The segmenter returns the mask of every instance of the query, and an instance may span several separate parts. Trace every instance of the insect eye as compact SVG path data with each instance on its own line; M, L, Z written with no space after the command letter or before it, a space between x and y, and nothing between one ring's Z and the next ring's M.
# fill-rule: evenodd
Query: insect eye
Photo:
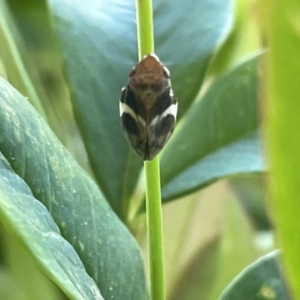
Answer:
M164 66L163 70L163 74L166 78L170 78L170 73Z
M129 74L130 77L134 75L136 73L136 69L134 67Z

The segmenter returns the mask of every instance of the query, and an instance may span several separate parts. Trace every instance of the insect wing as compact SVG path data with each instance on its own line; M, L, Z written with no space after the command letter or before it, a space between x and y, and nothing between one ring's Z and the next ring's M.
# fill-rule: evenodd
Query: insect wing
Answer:
M136 95L129 85L123 89L120 102L120 112L122 127L126 137L129 142L138 155L144 159L145 159L145 155L147 147L147 134L146 125L145 121L141 118L141 113L143 109L140 105Z
M176 121L177 109L177 101L173 94L171 87L158 97L156 106L153 110L158 113L153 119L148 129L148 144L147 159L150 160L156 156L164 147L171 136L174 130Z

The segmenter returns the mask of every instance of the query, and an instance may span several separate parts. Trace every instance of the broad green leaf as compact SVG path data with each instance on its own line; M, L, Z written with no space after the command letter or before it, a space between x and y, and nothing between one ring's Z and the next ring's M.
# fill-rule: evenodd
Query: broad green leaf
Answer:
M96 185L72 158L23 96L22 96L4 80L0 78L0 150L11 165L16 174L23 178L31 190L35 198L41 201L49 210L63 237L70 242L75 249L83 263L88 273L95 281L105 299L147 299L147 293L143 263L137 243L127 229L113 212L107 203ZM23 209L24 215L28 212Z
M198 1L190 0L186 1L176 0L167 1L163 0L154 0L154 21L155 43L156 51L163 62L167 65L171 72L172 84L174 88L175 94L179 100L179 118L183 115L195 99L200 89L211 59L216 50L227 36L233 25L234 7L234 2L230 0L202 0Z
M127 201L135 186L142 164L140 160L129 147L123 135L120 124L118 108L118 101L120 97L121 88L127 84L129 72L138 59L134 1L128 0L101 1L95 0L84 1L48 0L50 10L54 18L54 23L62 43L62 48L67 64L67 72L73 91L73 104L77 121L80 128L95 176L112 207L123 220L126 216ZM156 53L170 67L174 89L177 96L180 100L180 116L184 113L198 93L210 60L216 48L227 34L231 26L233 14L233 1L221 0L182 1L178 0L167 1L157 0L154 3L154 14Z
M279 258L278 251L274 251L261 258L243 270L232 282L221 295L220 300L289 300L290 298L287 288L284 282L278 261Z
M58 228L50 214L43 204L34 198L30 189L21 177L15 174L8 162L0 151L0 217L3 222L27 247L43 270L47 273L49 277L59 285L71 299L103 299L95 283L87 274L83 265L73 247L62 237Z
M268 147L270 154L270 163L272 171L272 179L269 186L273 197L268 201L272 214L277 239L282 250L282 257L289 281L293 290L295 299L300 299L300 249L299 218L300 204L299 197L300 175L300 162L299 157L300 141L299 134L300 130L299 105L300 86L299 82L300 70L299 56L300 50L300 33L299 29L300 11L300 2L295 0L275 1L271 6L264 2L264 12L263 19L268 21L269 32L267 38L270 42L271 50L268 56L268 82L267 93L268 97L267 116L269 139ZM272 16L267 15L271 10Z
M258 117L258 87L257 68L259 55L255 55L218 79L209 89L202 99L193 105L174 134L162 155L161 167L162 173L162 194L165 201L184 195L202 187L220 178L240 173L261 172L264 168L258 131L259 124Z

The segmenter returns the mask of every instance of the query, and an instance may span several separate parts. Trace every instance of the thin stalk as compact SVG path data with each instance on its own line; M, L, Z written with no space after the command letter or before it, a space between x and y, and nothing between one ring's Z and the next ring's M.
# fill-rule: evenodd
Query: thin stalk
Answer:
M154 53L154 40L153 21L153 17L152 0L136 0L137 23L138 46L139 54L140 61L143 57L143 56L147 54Z
M165 300L164 271L163 244L162 221L161 192L160 187L160 181L159 158L157 157L150 162L144 161L146 181L146 200L147 220L148 242L150 272L151 295L153 300Z
M157 157L150 161L144 161L146 184L146 200L147 222L148 240L149 258L150 274L151 296L152 300L165 300L164 262L163 253L162 213L161 200L160 175L159 158ZM136 0L137 20L138 43L139 55L140 60L146 54L154 53L153 13L152 4L152 0Z

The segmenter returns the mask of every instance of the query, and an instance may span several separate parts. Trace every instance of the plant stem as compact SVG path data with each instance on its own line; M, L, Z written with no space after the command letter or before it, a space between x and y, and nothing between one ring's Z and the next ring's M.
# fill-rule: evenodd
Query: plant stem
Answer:
M157 157L150 162L146 161L144 162L146 179L146 200L147 218L148 240L150 271L151 294L153 300L165 300L164 273L163 245L162 222L161 196L160 185L160 181L159 158Z
M144 161L146 184L146 200L147 220L148 242L149 256L150 274L151 296L152 300L165 300L164 271L163 245L162 222L161 192L160 183L160 175L159 158L157 157L150 161ZM152 4L152 0L136 0L137 18L138 45L139 53L139 59L141 60L144 55L154 53L153 13Z
M142 60L143 56L147 54L154 53L154 40L153 23L153 19L152 0L136 0L137 20L138 47L139 51L139 59Z

